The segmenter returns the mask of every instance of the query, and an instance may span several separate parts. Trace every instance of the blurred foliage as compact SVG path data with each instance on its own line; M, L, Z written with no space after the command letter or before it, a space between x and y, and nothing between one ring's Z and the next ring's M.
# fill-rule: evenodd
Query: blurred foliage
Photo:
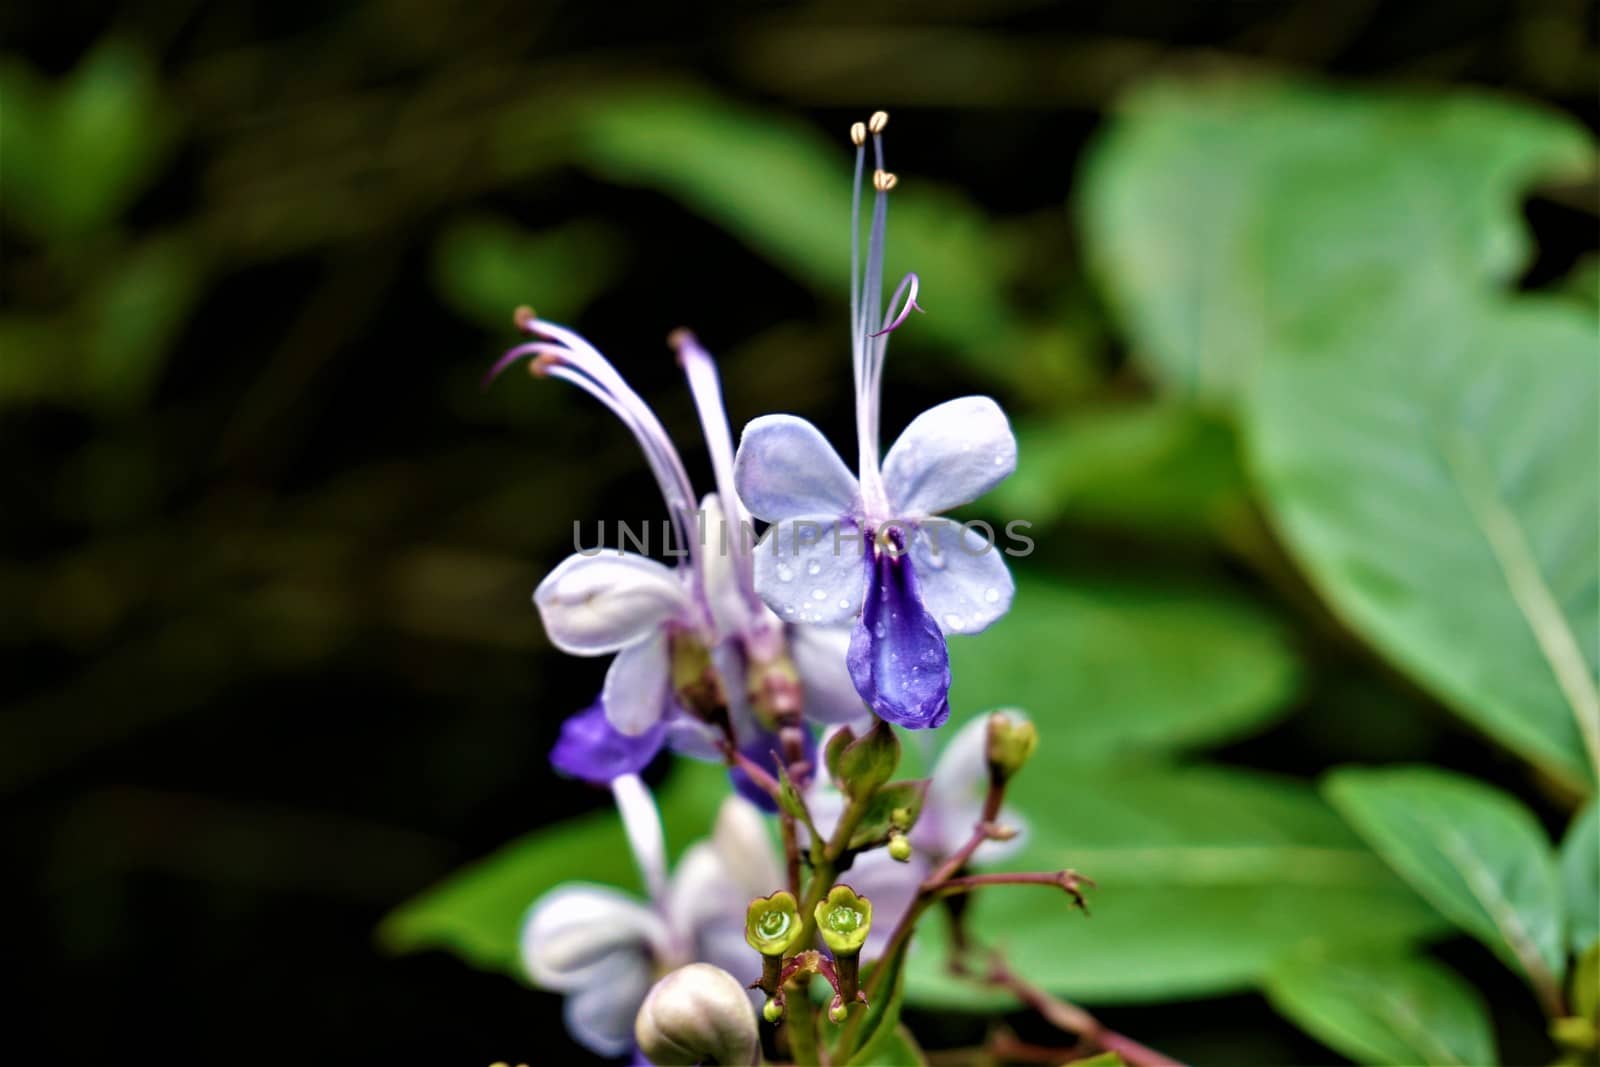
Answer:
M0 632L14 689L0 718L0 776L35 917L23 934L54 957L29 983L64 1027L101 991L115 1054L176 999L192 1006L182 1040L213 1056L293 988L289 1047L421 1055L418 1034L441 1034L437 1059L504 1059L511 1039L558 1058L555 1000L426 961L376 961L361 932L389 904L439 882L380 929L389 950L446 949L494 971L513 971L516 922L540 890L574 876L637 888L604 796L553 785L542 759L561 717L591 696L599 674L545 649L525 596L581 517L659 519L629 441L587 404L520 381L483 396L476 383L521 302L586 331L634 378L697 465L693 420L659 338L684 321L714 339L736 421L783 407L844 432L849 121L882 104L895 112L890 271L918 271L926 313L895 336L887 422L959 391L993 391L1015 417L1023 462L986 515L1035 523L1014 614L988 634L955 642L957 718L1002 701L1028 706L1045 739L1015 796L1034 833L1019 866L1070 864L1100 881L1089 920L1041 893L975 901L974 931L1051 989L1122 1008L1137 1036L1206 1062L1332 1057L1274 1025L1261 998L1177 1002L1252 989L1335 1053L1371 1063L1548 1061L1554 1049L1517 982L1439 938L1461 928L1521 965L1497 918L1523 922L1574 1012L1592 1004L1600 886L1591 739L1597 643L1594 144L1555 110L1438 84L1486 81L1593 115L1593 18L1571 3L1401 12L1338 3L1196 10L1143 2L1077 15L1021 5L886 14L814 4L699 21L689 12L588 15L525 4L466 12L381 0L302 13L131 7L69 41L77 11L12 11L0 76L0 437L9 452ZM935 1038L959 1009L1006 1006L939 972L944 930L929 923L911 989ZM722 774L684 763L668 775L663 810L676 849L704 831ZM1286 80L1282 68L1385 74L1402 90ZM1507 912L1461 895L1483 871L1507 871ZM1443 765L1440 771L1324 771L1378 759Z

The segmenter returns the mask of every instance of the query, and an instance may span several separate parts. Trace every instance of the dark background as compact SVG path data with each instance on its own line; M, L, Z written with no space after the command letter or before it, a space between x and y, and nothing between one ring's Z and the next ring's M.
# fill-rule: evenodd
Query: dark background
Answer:
M559 1000L439 956L384 958L371 932L387 909L512 836L605 799L552 778L544 759L561 718L593 697L604 663L566 659L546 646L527 594L566 550L573 518L660 519L653 488L622 430L576 393L514 375L485 396L475 378L514 336L467 318L440 296L435 257L440 230L467 210L489 210L533 228L598 218L605 228L574 242L574 271L610 262L576 319L531 291L520 298L585 331L660 409L702 485L710 482L664 335L687 324L722 358L734 423L775 408L806 413L832 433L848 426L844 277L826 300L666 196L607 183L572 165L512 174L496 165L490 127L501 111L668 73L838 136L875 106L895 112L891 168L960 188L992 215L1060 230L1048 277L1073 281L1088 312L1075 355L1114 391L1141 389L1081 277L1066 203L1075 158L1122 88L1156 72L1217 64L1310 70L1380 84L1482 84L1550 102L1595 126L1596 9L1584 3L1149 2L1058 7L1032 3L819 4L716 9L518 4L89 4L9 4L0 21L9 66L65 78L100 40L124 41L156 71L168 151L116 219L63 236L33 226L14 196L0 198L5 314L32 325L0 334L9 363L26 341L73 361L101 335L139 328L81 295L107 275L141 277L140 240L175 232L199 267L143 385L120 394L96 374L5 395L0 414L4 695L0 756L4 813L11 1044L38 1036L52 1061L123 1062L146 1050L172 1062L557 1062L579 1057L559 1024ZM1332 1062L1338 1058L1277 1019L1258 997L1105 1011L1106 1021L1176 1055L1208 1063ZM1509 1062L1547 1052L1514 981L1483 951L1459 941L1443 951L1493 1002ZM896 348L886 428L967 384L909 334ZM1254 766L1312 772L1350 753L1297 718L1223 755ZM1593 215L1553 201L1528 207L1541 251L1528 283L1563 272L1595 242ZM1491 776L1510 772L1445 719L1407 742ZM974 1039L958 1022L921 1019L929 1046ZM1126 551L1088 529L1071 550L1081 562ZM816 219L844 240L846 219Z

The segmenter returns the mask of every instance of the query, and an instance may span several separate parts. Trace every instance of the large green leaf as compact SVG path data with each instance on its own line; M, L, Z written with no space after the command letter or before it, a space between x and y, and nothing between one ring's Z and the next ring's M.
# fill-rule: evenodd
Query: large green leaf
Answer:
M1576 787L1588 789L1600 754L1600 563L1592 539L1600 514L1600 458L1572 442L1589 438L1600 391L1591 315L1570 301L1495 295L1525 262L1528 244L1514 200L1534 177L1589 166L1593 150L1578 127L1545 113L1478 97L1391 97L1245 84L1211 92L1162 90L1142 95L1093 158L1083 204L1096 260L1136 341L1164 382L1185 393L1240 408L1253 467L1288 546L1338 613L1392 659L1495 738Z
M447 950L484 969L518 974L517 945L522 920L533 900L560 883L577 880L639 890L639 877L620 820L614 811L604 811L536 831L455 872L444 881L387 915L377 931L380 944L396 953L435 949ZM718 805L729 794L725 770L717 766L682 759L658 799L667 841L674 856L695 840L709 835Z
M1217 742L1251 732L1285 711L1298 683L1298 670L1285 633L1268 614L1248 602L1207 590L1155 583L1065 582L1021 574L1011 613L982 634L955 638L950 643L953 682L951 700L958 714L1002 705L1022 707L1038 720L1046 744L1061 744L1061 753L1083 764L1132 753L1150 753Z
M1600 803L1592 799L1571 823L1561 846L1560 860L1568 922L1568 944L1573 953L1580 956L1600 940Z
M1515 799L1479 781L1430 767L1375 769L1344 768L1329 775L1324 789L1330 800L1377 852L1443 914L1525 974L1537 992L1553 1000L1565 967L1562 888L1553 852L1534 816Z
M1573 445L1591 434L1600 393L1592 317L1555 299L1481 308L1452 301L1398 308L1377 295L1344 306L1361 311L1317 330L1264 366L1250 408L1252 456L1279 528L1337 612L1405 668L1495 738L1570 783L1587 783L1600 756L1600 702L1595 682L1600 645L1600 560L1592 540L1600 515L1600 470L1595 449Z
M1442 288L1482 289L1485 283L1510 280L1522 266L1529 246L1514 201L1532 177L1559 171L1573 173L1590 164L1592 150L1580 126L1556 115L1490 97L1404 95L1247 81L1220 84L1160 83L1144 87L1123 103L1121 117L1091 149L1080 181L1079 205L1090 259L1150 372L1180 394L1226 405L1277 343L1272 320L1298 305L1327 303L1317 276L1329 267L1356 264L1406 274ZM1319 230L1319 240L1298 263L1267 262L1264 231L1274 217ZM1372 277L1376 290L1389 281Z
M1032 886L989 888L972 900L970 917L977 942L1005 950L1013 969L1059 994L1088 1001L1148 1001L1231 992L1255 985L1287 954L1319 946L1392 946L1428 936L1442 926L1437 916L1352 834L1308 786L1285 779L1241 771L1202 767L1091 771L1064 757L1072 738L1053 730L1043 733L1040 751L1012 784L1012 803L1029 825L1026 846L1004 866L1016 869L1075 869L1095 880L1089 917L1074 909L1060 890ZM980 1011L1006 1001L945 973L946 925L931 916L919 929L909 964L909 995L914 1003Z
M1310 956L1287 959L1272 971L1265 991L1277 1010L1328 1046L1362 1063L1406 1067L1422 1064L1438 1067L1497 1063L1491 1020L1481 996L1453 972L1421 956L1395 954L1342 954L1329 957Z

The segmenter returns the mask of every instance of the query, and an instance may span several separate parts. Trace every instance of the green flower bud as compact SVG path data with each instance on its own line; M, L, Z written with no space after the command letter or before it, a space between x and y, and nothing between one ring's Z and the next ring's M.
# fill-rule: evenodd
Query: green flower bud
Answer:
M859 738L847 727L837 732L827 746L824 756L831 777L848 796L859 799L870 796L892 776L899 761L901 746L888 722L879 719L872 730Z
M891 834L888 844L888 852L892 859L904 863L910 860L912 853L912 847L908 838L903 834L895 832Z
M836 956L856 956L869 935L873 908L869 899L858 896L850 886L841 884L833 887L824 900L818 902L815 913L818 928L825 942Z
M661 1065L691 1064L754 1065L759 1049L759 1032L756 1018L742 983L725 971L710 964L694 963L673 971L652 986L636 1017L634 1034L640 1050L651 1062Z
M1017 773L1032 755L1038 743L1037 728L1019 712L997 712L990 715L987 730L987 758L991 779L1003 783Z
M914 814L909 807L894 807L890 813L890 826L894 829L903 831L910 828L914 819Z
M780 958L792 952L798 945L803 926L795 897L785 890L780 890L767 897L753 899L748 906L745 933L747 944L764 957Z
M783 1004L776 998L768 999L763 1007L762 1012L763 1017L769 1024L777 1025L783 1018L785 1013Z
M848 1019L848 1010L841 997L836 995L829 1006L828 1015L829 1021L837 1025L842 1024Z

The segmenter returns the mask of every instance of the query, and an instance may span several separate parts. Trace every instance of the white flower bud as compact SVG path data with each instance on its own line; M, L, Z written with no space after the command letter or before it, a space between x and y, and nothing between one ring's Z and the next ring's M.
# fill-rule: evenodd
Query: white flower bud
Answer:
M652 987L635 1018L635 1037L641 1051L652 1062L663 1067L671 1065L710 1064L746 1067L756 1062L759 1045L758 1026L752 1004L742 984L727 972L711 964L693 963L669 973Z

